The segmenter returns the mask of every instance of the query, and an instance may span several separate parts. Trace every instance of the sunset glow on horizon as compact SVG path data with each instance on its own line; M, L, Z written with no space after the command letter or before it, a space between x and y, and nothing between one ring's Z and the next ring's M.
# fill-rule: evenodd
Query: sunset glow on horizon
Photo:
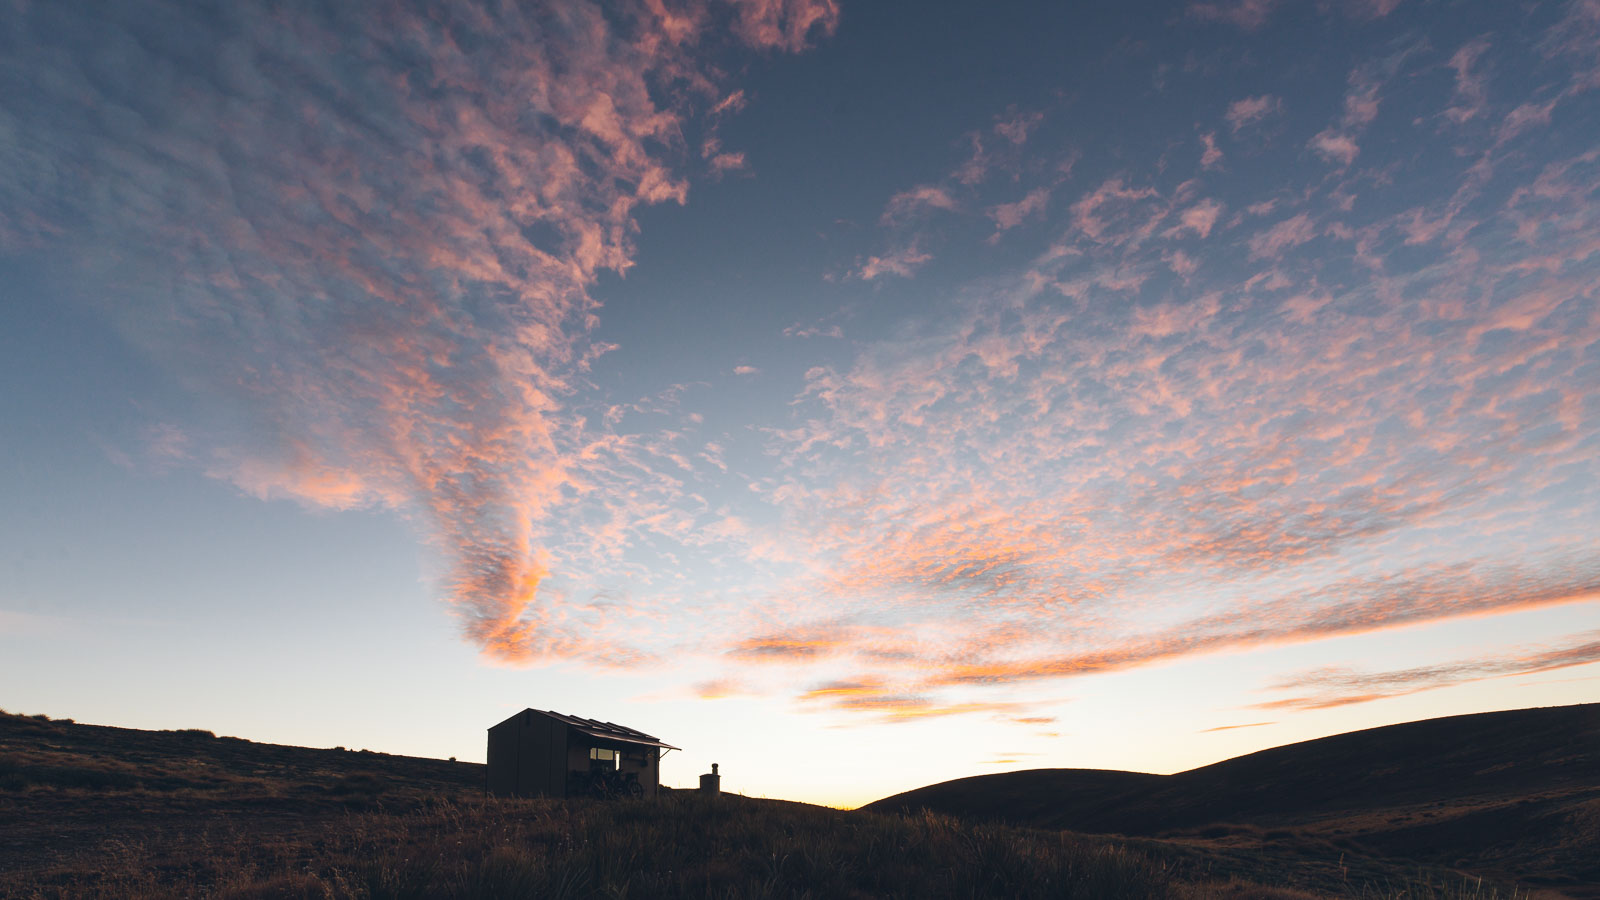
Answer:
M622 723L686 748L663 759L664 783L687 785L717 760L730 791L849 806L935 781L1010 768L1087 767L1170 772L1309 737L1440 715L1600 699L1600 0L1229 0L1123 4L930 4L803 0L623 0L613 3L406 0L360 9L300 2L63 4L0 0L0 455L0 707L140 728L200 727L259 740L482 760L484 728L527 706Z

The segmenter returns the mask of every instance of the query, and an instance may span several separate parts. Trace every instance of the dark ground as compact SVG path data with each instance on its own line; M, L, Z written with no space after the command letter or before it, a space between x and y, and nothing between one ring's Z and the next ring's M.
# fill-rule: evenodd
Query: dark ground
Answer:
M1597 802L1593 747L1573 747L1573 735L1592 735L1594 706L1576 733L1529 711L1493 741L1476 743L1443 769L1428 741L1410 752L1403 740L1389 764L1396 772L1373 769L1367 732L1282 748L1195 771L1212 773L1180 790L1182 776L1046 771L960 780L874 804L920 810L908 815L666 791L659 801L494 800L483 796L483 766L380 754L259 744L201 731L153 732L0 714L0 897L499 898L499 897L1596 897L1579 886L1594 866ZM1070 817L1141 836L1117 839L1058 831ZM1474 765L1478 784L1500 792L1445 790ZM1298 774L1302 765L1346 770L1345 780ZM1536 873L1479 884L1463 872ZM1502 733L1484 722L1466 731L1483 738ZM1148 816L1166 807L1174 817L1170 826ZM919 808L962 807L956 817Z

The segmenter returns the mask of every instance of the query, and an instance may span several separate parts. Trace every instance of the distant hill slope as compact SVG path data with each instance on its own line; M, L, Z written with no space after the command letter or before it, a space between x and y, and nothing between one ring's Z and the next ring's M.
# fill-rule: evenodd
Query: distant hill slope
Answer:
M236 737L219 737L200 729L157 731L82 724L64 720L0 713L0 789L19 790L31 785L107 789L141 788L158 792L227 793L234 796L293 797L299 804L316 804L320 798L338 798L338 804L349 807L355 797L395 790L434 793L483 790L486 782L483 765L336 748L322 749L254 742Z
M101 846L142 844L185 833L239 831L242 821L259 841L306 829L307 824L341 820L356 811L410 809L434 797L469 798L482 796L485 782L483 765L341 749L321 749L259 743L200 730L148 731L0 713L0 872L24 871ZM0 882L0 897L12 896Z
M1448 717L1365 730L1273 748L1169 776L1098 770L1035 770L963 778L891 796L864 807L876 811L928 810L967 817L1078 831L1156 836L1223 834L1223 824L1341 836L1371 851L1436 864L1486 866L1517 878L1543 878L1563 884L1600 884L1600 703Z

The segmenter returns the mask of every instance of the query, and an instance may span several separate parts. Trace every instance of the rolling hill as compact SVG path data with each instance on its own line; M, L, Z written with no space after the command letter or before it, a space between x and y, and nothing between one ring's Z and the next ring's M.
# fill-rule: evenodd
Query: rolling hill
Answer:
M1274 748L1171 775L1096 770L1044 769L963 778L891 796L865 806L867 810L906 812L922 810L1035 827L1260 846L1321 843L1366 854L1460 868L1561 888L1570 896L1600 896L1600 703L1448 717L1354 732Z
M963 779L848 812L783 801L666 790L658 800L616 801L487 798L482 765L369 752L258 743L199 730L146 731L0 713L0 897L150 899L171 897L262 898L767 897L1041 897L1296 900L1324 896L1453 900L1581 898L1592 867L1597 806L1593 745L1595 707L1505 714L1459 730L1422 722L1375 749L1365 733L1269 751L1199 770L1200 779L1121 772L1052 771ZM1122 830L1127 837L1083 835L1060 829L1076 816L1084 830ZM1483 821L1498 830L1499 844L1478 841ZM1457 783L1468 774L1478 779L1475 793ZM1436 849L1408 852L1404 840Z

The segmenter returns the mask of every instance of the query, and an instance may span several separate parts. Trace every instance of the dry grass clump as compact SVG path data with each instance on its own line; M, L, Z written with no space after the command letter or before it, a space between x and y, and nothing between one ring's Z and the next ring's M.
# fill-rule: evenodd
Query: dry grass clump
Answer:
M1173 896L1174 877L1161 861L1103 840L987 825L971 826L936 814L908 817L855 814L798 804L670 793L656 800L624 802L509 800L439 801L407 814L354 814L315 837L264 845L214 841L164 853L126 844L97 849L94 869L68 865L43 877L28 896L152 898L185 895L230 898L638 898L851 897L1140 898Z
M1293 900L1332 896L1366 900L1522 900L1451 872L1353 854L1298 829L1224 824L1166 838L1105 837L981 822L923 811L907 814L848 812L786 802L667 791L658 799L620 802L494 799L482 797L483 766L449 761L259 744L200 731L148 732L0 714L0 898L170 898L377 900L384 898L986 898L1172 898L1176 900ZM1580 843L1600 827L1600 806L1575 807L1572 834Z
M44 874L19 897L155 899L199 895L230 900L433 900L513 900L517 898L938 898L1172 898L1176 900L1303 900L1322 895L1239 880L1216 884L1158 854L1103 838L970 823L929 812L904 816L854 813L790 803L670 792L655 800L614 802L539 800L434 800L408 812L351 813L315 832L257 841L247 834L209 835L163 848L117 840ZM1504 896L1487 889L1459 890L1419 883L1343 892L1363 900L1501 900Z

